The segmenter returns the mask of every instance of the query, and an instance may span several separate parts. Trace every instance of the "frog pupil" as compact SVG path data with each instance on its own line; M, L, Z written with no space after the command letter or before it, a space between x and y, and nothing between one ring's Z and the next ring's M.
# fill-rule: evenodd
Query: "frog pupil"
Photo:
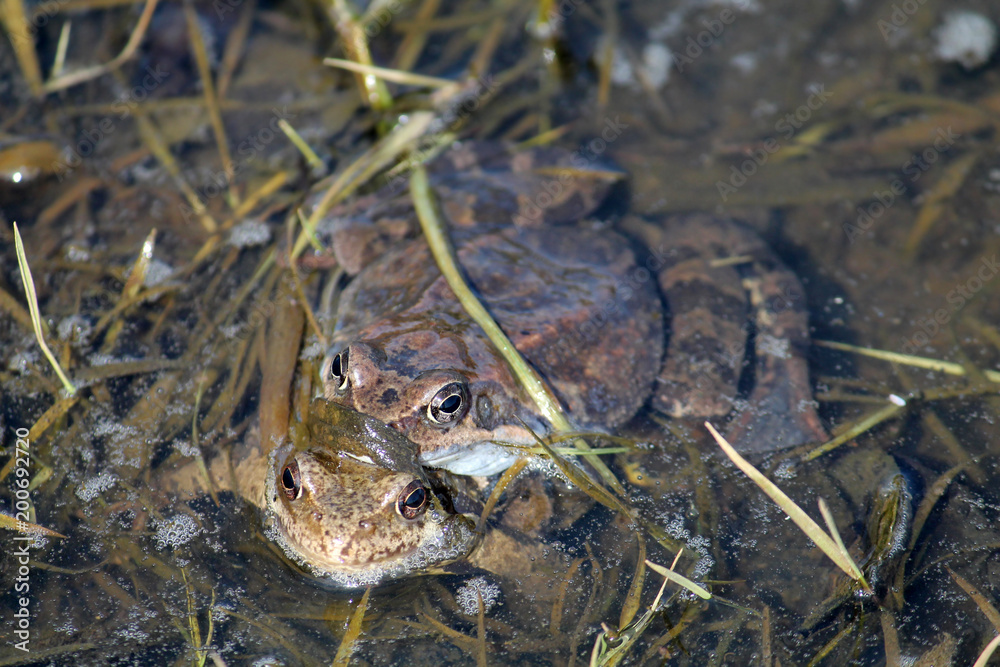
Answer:
M282 487L286 496L289 500L294 500L299 496L298 470L297 466L294 462L284 467L281 478Z
M468 395L464 384L459 382L453 382L445 385L436 394L428 406L427 413L429 420L433 423L442 426L456 421L464 415Z
M405 502L405 506L412 509L417 509L424 503L426 495L425 491L420 487L409 494Z
M445 413L451 414L457 411L461 404L461 397L453 394L443 401L439 407L440 410Z
M331 362L330 370L329 374L331 379L338 384L337 390L342 391L347 388L348 380L346 373L348 361L348 350L345 349L336 355Z
M397 503L397 512L405 519L410 520L414 520L423 512L426 507L428 498L426 490L420 481L414 480L400 493Z

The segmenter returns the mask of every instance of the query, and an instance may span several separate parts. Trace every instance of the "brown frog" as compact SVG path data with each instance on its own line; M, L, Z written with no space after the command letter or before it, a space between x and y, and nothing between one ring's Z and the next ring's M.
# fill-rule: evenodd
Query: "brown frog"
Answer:
M547 546L533 534L552 513L535 509L544 516L524 518L526 508L554 503L550 497L536 493L530 496L533 506L519 496L511 503L515 510L504 514L503 521L481 532L474 529L481 506L474 488L433 478L416 461L417 446L378 420L319 398L308 412L308 430L292 427L285 438L265 438L260 424L255 425L241 442L211 458L208 470L214 489L234 491L260 509L266 536L279 545L290 560L326 584L339 588L361 588L408 576L480 568L495 574L547 579L560 560L546 558ZM177 496L198 497L209 492L195 462L190 462L159 481L159 486ZM460 492L476 515L457 513L451 501ZM566 518L580 516L576 502ZM273 442L269 452L261 448L264 441Z
M813 407L806 362L809 337L801 283L752 231L731 221L707 215L689 215L657 223L628 216L617 231L587 219L619 174L598 165L572 165L568 153L546 148L513 155L493 144L459 145L430 166L431 181L467 279L511 341L552 387L576 427L594 430L613 429L630 419L646 404L676 417L724 415L732 411L742 372L750 372L754 384L744 408L732 419L730 435L743 450L768 451L827 437ZM409 199L386 189L332 213L329 226L337 259L354 277L339 300L331 347L321 370L325 398L382 420L419 445L419 463L460 474L491 475L508 467L519 455L500 443L527 444L550 428L483 333L466 314L438 270L419 230ZM745 347L751 330L755 344L749 355Z
M275 450L265 485L268 535L284 548L287 555L317 576L341 587L361 587L420 572L429 572L467 556L480 540L471 518L458 514L443 505L422 468L414 463L415 445L377 420L323 401L310 414L310 445L302 450L291 444Z
M267 346L271 352L263 361L258 415L244 436L230 446L214 451L204 471L196 461L159 471L156 487L174 500L201 497L213 491L232 491L260 509L266 535L280 545L289 559L327 583L340 587L361 587L412 574L434 572L455 561L465 559L483 540L472 518L452 511L450 497L440 485L433 485L424 468L416 462L417 446L378 420L321 399L308 406L293 405L308 381L294 380L304 320L301 307L292 300L283 299L268 327ZM478 553L488 554L497 551L498 540L490 536Z
M549 518L549 512L533 521L523 516L528 501L519 497L511 503L517 509L503 512L500 521L479 532L474 527L482 508L478 492L462 479L431 477L415 460L417 446L378 420L318 398L309 410L309 439L305 448L291 443L275 450L265 477L266 532L295 562L326 582L339 587L357 588L411 575L463 569L456 561L497 574L543 577L556 562L540 563L547 546L536 539L533 529ZM535 490L529 497L536 505L557 502ZM452 503L460 495L467 510L475 509L475 515L458 513ZM566 512L575 518L580 512Z

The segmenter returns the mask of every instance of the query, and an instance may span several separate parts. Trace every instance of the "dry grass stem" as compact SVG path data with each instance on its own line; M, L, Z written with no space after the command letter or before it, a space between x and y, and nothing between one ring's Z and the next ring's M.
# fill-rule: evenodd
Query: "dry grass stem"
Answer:
M308 243L309 236L332 207L343 200L372 175L380 171L398 159L399 155L413 145L423 135L434 119L434 115L428 112L418 112L410 115L409 122L396 128L349 165L339 174L335 176L323 196L312 211L304 228L297 238L291 254L293 259L298 257Z
M1000 632L1000 613L982 592L965 579L956 573L949 567L945 564L944 568L958 585L969 595L993 626L996 631Z
M59 77L45 83L44 90L48 93L55 92L96 78L119 68L132 57L143 39L159 0L147 0L145 7L123 50L113 59L105 64L84 68Z
M778 487L755 468L734 449L709 422L705 422L706 427L729 458L782 509L811 540L842 570L850 577L861 584L866 590L870 590L859 568L847 552L839 538L835 539L826 534L818 524L812 519Z
M713 595L703 587L671 569L652 562L646 559L645 563L649 568L663 576L668 580L684 588L698 597L707 600L712 599Z
M946 203L955 196L965 182L972 169L978 161L980 156L979 152L972 152L958 158L946 167L945 172L935 185L924 195L923 203L917 216L909 236L904 246L904 256L909 262L914 258L924 238L945 211Z
M815 340L813 342L818 346L842 351L851 352L870 357L940 372L952 375L962 376L967 374L967 370L961 364L923 357L870 348L860 347L835 341ZM1000 372L991 370L982 371L984 377L991 382L1000 383Z
M978 657L973 666L974 667L986 667L990 659L1000 644L1000 635L993 638Z
M350 659L355 649L356 642L360 636L362 628L362 622L367 609L371 589L369 586L365 591L361 598L356 609L352 615L346 632L339 646L334 659L332 663L332 667L345 667L350 664Z
M854 424L844 432L812 450L803 457L803 461L810 461L827 453L871 429L877 425L894 417L904 410L906 406L902 406L894 404L889 404Z
M4 513L0 512L0 528L11 530L26 535L34 535L57 538L65 538L66 536L54 531L34 523L19 520Z
M325 169L325 165L319 157L292 126L284 119L280 119L277 124L282 131L304 157L312 170L317 173Z
M417 74L415 73L372 65L361 64L353 61L330 57L323 60L324 64L364 75L377 76L387 81L402 84L422 87L439 88L445 88L451 86L460 86L458 82L447 79Z
M194 6L189 2L183 6L190 38L190 45L203 87L203 96L215 138L217 147L226 177L227 188L226 193L233 201L234 206L238 205L237 192L233 186L234 168L224 125L222 119L208 55L205 46L205 41Z
M46 342L42 329L41 320L34 283L17 224L15 222L13 226L15 239L16 253L34 332L37 341L47 359L59 378L64 388L71 396L76 393L76 388L65 374Z
M22 0L3 0L2 9L0 20L9 35L19 66L33 96L40 97L43 92L42 74L28 17Z
M526 458L520 458L505 471L495 486L483 508L477 527L478 532L484 532L486 528L486 521L499 501L501 496L508 486L513 480L526 466L530 460Z

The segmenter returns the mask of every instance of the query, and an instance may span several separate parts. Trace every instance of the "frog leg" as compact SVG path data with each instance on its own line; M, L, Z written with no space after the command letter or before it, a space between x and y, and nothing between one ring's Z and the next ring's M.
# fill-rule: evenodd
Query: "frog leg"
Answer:
M804 291L797 277L780 263L774 263L771 268L747 279L755 329L754 370L755 384L748 398L748 406L739 412L729 426L727 435L745 451L767 452L810 442L825 442L829 437L817 413L808 373L808 353L810 341ZM759 261L753 263L754 269L761 265Z
M480 545L465 560L452 564L447 570L452 573L463 574L470 571L483 571L515 584L512 589L535 603L551 602L559 595L559 587L551 584L562 579L569 569L569 561L561 549L537 539L497 526L487 530Z
M659 285L669 305L671 315L670 342L651 405L674 417L709 417L725 415L733 410L742 373L751 371L754 382L745 406L734 417L727 434L738 450L756 452L772 451L828 437L815 410L808 374L809 331L804 292L797 278L752 230L729 220L705 214L693 214L673 218L665 225L655 225L630 217L624 227L643 241L651 252L645 265L658 273ZM746 342L753 331L754 351L747 355ZM744 368L746 359L752 360L752 368Z
M652 404L654 408L676 418L723 416L733 410L732 397L736 395L745 352L746 338L746 299L739 274L733 266L710 266L710 259L731 254L724 247L727 236L711 216L689 216L669 222L665 227L630 216L623 224L624 229L642 241L650 253L645 259L645 269L655 276L669 306L670 318L669 344L654 389Z

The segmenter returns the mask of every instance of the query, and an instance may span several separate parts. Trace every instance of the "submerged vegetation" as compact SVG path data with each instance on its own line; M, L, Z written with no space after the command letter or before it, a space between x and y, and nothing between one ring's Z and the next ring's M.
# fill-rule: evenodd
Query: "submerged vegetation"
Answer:
M696 5L659 3L439 2L208 3L5 0L0 11L6 39L0 46L0 243L5 271L0 277L0 427L7 460L0 471L0 528L32 540L27 576L14 548L4 548L3 615L30 610L30 653L4 642L0 664L387 664L425 655L428 663L753 664L984 664L1000 630L994 590L1000 337L995 275L997 176L990 162L1000 116L996 60L972 70L933 60L918 48L947 4L930 0L886 37L877 26L893 3ZM307 322L292 405L306 405L343 279L323 230L324 215L351 197L421 180L422 166L460 137L570 146L588 166L614 160L629 172L629 207L643 215L723 208L750 221L804 277L817 331L814 380L833 438L753 463L797 504L821 509L829 535L792 503L779 509L723 457L702 426L646 416L616 439L576 433L541 439L486 500L481 524L560 511L542 539L545 573L455 571L368 590L331 592L298 571L261 533L251 510L209 479L207 461L247 435L263 406L260 385L284 307L301 304ZM525 470L559 468L574 487L540 501ZM603 460L600 483L566 460L570 456ZM23 511L17 493L19 446L30 459ZM810 538L784 520L783 512L805 516ZM27 577L27 606L14 593L17 576ZM779 45L762 44L761 34L785 34ZM843 575L810 542L824 543ZM195 470L193 482L178 482L178 469ZM663 47L676 58L656 69Z

